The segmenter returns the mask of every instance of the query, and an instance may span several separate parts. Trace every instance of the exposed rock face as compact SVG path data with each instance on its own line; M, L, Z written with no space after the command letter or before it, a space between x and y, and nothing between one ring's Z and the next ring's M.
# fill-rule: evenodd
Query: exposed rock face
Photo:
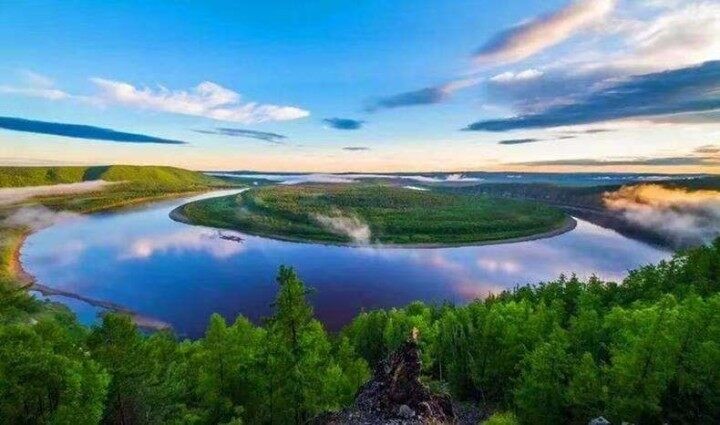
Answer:
M419 348L415 338L411 338L387 359L376 367L373 378L359 389L354 406L341 412L322 415L315 420L316 424L334 425L349 424L456 424L452 401L448 397L434 394L419 380L422 367Z

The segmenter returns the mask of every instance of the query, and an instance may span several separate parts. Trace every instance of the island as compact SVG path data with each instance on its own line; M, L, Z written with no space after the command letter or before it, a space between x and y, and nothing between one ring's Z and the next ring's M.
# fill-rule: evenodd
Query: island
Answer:
M228 196L200 200L180 206L170 214L173 219L187 223L240 231L244 233L283 240L346 245L380 244L390 246L435 247L515 242L553 236L573 229L576 223L574 219L559 209L536 202L444 193L388 185L362 184L313 184L264 186Z

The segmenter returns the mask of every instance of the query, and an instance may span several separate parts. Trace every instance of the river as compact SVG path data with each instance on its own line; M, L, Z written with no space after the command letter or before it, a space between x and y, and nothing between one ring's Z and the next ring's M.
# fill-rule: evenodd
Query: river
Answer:
M552 238L507 244L450 248L416 249L369 247L358 248L287 242L179 223L168 218L169 211L189 200L180 199L147 205L141 208L93 215L49 227L30 236L20 251L22 266L44 286L121 306L140 315L170 324L180 336L196 337L204 333L210 314L217 312L231 321L240 313L257 322L269 314L277 287L274 280L279 265L292 265L313 292L310 297L317 316L332 330L337 330L361 310L402 306L414 300L463 303L516 285L554 279L562 273L619 280L631 269L670 257L670 253L581 220L574 230ZM66 303L85 324L97 320L98 307L62 295L51 299ZM219 196L230 192L224 191L200 196Z

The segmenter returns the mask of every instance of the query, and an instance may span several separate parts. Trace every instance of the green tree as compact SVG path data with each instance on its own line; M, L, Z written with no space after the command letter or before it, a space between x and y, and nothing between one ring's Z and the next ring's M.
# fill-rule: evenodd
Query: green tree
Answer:
M18 325L0 326L0 422L10 424L97 424L101 417L109 378L95 361L90 359L84 347L63 327L51 320L43 320L31 325Z
M149 408L146 396L148 390L147 379L150 375L150 365L143 346L143 338L135 325L127 315L117 314L105 314L101 324L93 329L88 339L88 345L91 351L93 359L99 362L109 373L111 377L106 408L104 414L103 422L110 424L136 424L147 423L149 418L148 412Z
M557 329L551 336L548 341L540 344L531 352L523 362L523 367L517 387L514 393L514 400L518 416L522 423L533 424L558 424L567 422L566 408L567 404L567 384L570 365L570 359L567 352L567 337L563 330Z

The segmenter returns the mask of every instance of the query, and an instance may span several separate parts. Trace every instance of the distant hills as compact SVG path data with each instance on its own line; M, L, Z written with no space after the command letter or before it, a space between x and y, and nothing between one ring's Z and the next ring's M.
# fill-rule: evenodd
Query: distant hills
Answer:
M153 187L167 189L186 189L194 187L221 186L226 185L222 180L208 176L200 172L165 166L108 165L110 166L60 166L38 167L0 167L0 187L12 187L35 186L100 180L116 182L130 182L140 184L145 187Z

